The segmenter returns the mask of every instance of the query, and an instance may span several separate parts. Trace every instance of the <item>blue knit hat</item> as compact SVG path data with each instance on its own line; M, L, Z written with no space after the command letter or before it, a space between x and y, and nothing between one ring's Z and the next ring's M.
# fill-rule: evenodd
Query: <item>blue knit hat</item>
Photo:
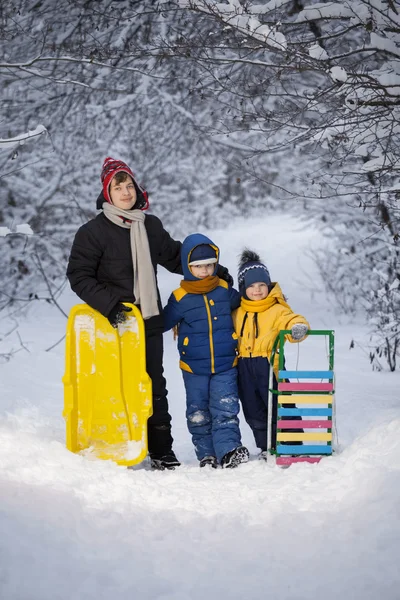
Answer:
M271 282L270 274L267 268L260 260L259 255L252 251L245 249L242 253L239 264L238 277L239 290L242 296L246 298L246 289L255 282L262 282L269 286Z
M190 254L189 263L190 266L212 263L217 263L217 257L216 250L208 244L200 244L194 248Z

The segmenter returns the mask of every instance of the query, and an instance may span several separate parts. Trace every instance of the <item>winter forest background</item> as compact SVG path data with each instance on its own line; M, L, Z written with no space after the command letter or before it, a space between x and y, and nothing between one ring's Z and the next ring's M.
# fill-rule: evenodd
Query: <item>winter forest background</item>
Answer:
M57 310L57 299L66 285L65 268L74 233L79 225L94 215L102 160L109 155L123 159L132 167L150 193L155 211L171 234L179 239L205 226L222 226L234 216L248 217L283 212L293 215L307 227L314 223L324 233L326 244L314 257L332 296L346 312L363 310L371 328L371 344L367 350L373 367L394 370L399 367L400 347L400 3L395 0L345 0L327 3L310 0L207 1L203 0L157 1L2 0L0 11L1 58L0 63L0 245L3 259L0 274L0 315L9 315L32 302L47 301Z

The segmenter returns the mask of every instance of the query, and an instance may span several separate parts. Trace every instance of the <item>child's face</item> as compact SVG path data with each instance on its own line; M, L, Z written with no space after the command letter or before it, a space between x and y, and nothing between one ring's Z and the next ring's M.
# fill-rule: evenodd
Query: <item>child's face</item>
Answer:
M215 263L208 263L210 264L206 264L194 265L190 266L190 269L192 273L196 278L203 279L209 276L212 276L214 272L215 267Z
M111 182L109 190L110 197L112 202L116 207L121 209L128 210L132 209L135 204L137 199L136 190L135 186L131 177L127 175L126 180L120 183L116 183L116 178L114 177Z
M268 285L263 282L256 282L252 284L246 289L246 293L247 297L251 300L260 300L265 299L268 295Z

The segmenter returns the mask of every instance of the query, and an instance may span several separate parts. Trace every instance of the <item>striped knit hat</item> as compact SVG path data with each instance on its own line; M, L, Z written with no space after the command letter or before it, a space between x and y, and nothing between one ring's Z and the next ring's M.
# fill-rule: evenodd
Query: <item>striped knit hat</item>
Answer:
M136 189L137 199L136 203L134 207L136 209L146 210L149 206L148 195L145 189L137 182L134 174L127 164L120 160L114 159L108 156L104 161L101 174L101 180L103 188L103 194L104 198L107 202L112 203L109 192L109 187L114 176L118 173L123 172L130 176L132 179ZM101 208L101 205L96 207Z
M238 279L239 290L242 296L246 298L246 289L252 284L256 282L262 282L269 286L271 282L270 274L266 266L261 262L258 254L246 248L242 253L239 264Z

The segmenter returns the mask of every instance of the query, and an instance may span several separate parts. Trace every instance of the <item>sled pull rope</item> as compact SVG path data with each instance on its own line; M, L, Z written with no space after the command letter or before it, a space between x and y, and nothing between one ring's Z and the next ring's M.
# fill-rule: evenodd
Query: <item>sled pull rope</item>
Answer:
M297 354L296 367L296 371L300 370L299 369L298 366L299 368L299 362L300 348L300 344L297 344Z

